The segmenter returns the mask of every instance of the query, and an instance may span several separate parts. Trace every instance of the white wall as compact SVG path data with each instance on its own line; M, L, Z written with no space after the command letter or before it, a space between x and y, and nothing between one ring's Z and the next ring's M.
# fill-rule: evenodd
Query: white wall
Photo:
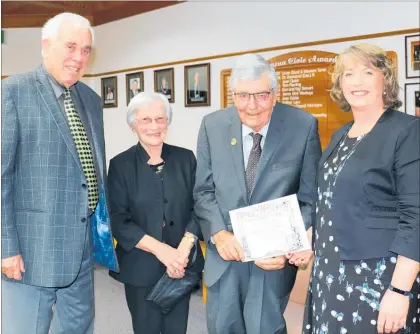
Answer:
M1 67L1 75L10 75L18 73L21 73L32 70L42 63L41 48L41 28L14 28L12 29L1 29L5 31L5 44L1 45L2 60ZM87 69L87 73L92 73L93 71L94 59L96 55L94 52L93 57L93 61L91 61Z
M1 29L5 31L5 44L1 44L2 61L1 65L2 75L8 75L25 72L33 69L42 62L41 51L41 28L22 28L20 29Z
M288 44L306 42L419 27L419 3L389 2L378 3L360 2L347 3L327 2L306 3L302 2L266 2L262 1L246 2L209 2L187 2L96 27L97 46L101 51L95 60L94 68L96 72L104 72L122 68L128 68L172 61Z
M416 28L420 19L418 2L356 2L350 3L322 2L309 3L295 2L188 2L95 27L95 51L88 73L98 73L167 62L275 46L399 30ZM211 60L211 107L184 108L184 64L175 66L175 90L174 117L168 135L167 142L195 150L198 129L203 116L220 108L220 71L234 66L235 57ZM6 45L2 45L2 74L10 74L30 69L40 63L40 29L6 29ZM108 160L135 143L136 139L125 123L126 102L125 91L125 72L118 75L118 108L104 109L107 153ZM404 45L404 35L375 39L368 41L397 52L400 85L405 84ZM339 53L347 46L356 42L349 42L299 49L304 50L315 49ZM153 69L144 70L145 91L153 91ZM100 77L84 79L90 86L100 93ZM262 53L267 59L293 50L289 50ZM19 42L10 42L20 35Z
M380 15L377 3L340 3L244 2L188 2L101 26L96 28L98 51L94 66L95 73L147 65L267 47L399 30L417 28L419 20L418 3L380 3ZM184 108L184 64L173 66L175 70L175 103L173 104L174 116L166 142L195 150L198 131L203 116L220 108L220 70L234 67L235 57L211 60L211 107ZM105 109L105 115L108 159L136 142L135 136L128 134L125 122L125 73L118 74L118 93L119 107L115 109ZM399 77L402 87L405 80L404 55L404 36L400 35L368 41L397 52L399 64ZM355 42L304 48L300 50L316 49L340 53L345 47ZM144 70L145 91L153 91L153 69ZM290 50L262 53L268 58L294 50ZM100 88L100 78L96 78L96 89Z

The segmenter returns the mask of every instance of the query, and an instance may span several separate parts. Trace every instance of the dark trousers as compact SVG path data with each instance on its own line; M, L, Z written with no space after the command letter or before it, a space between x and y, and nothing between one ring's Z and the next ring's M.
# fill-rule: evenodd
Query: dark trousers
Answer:
M172 310L169 314L163 315L159 309L151 302L147 301L146 297L150 291L150 288L139 287L126 284L124 284L127 303L132 319L133 329L135 334L184 334L187 332L187 328L189 308L189 303L191 294L186 295Z

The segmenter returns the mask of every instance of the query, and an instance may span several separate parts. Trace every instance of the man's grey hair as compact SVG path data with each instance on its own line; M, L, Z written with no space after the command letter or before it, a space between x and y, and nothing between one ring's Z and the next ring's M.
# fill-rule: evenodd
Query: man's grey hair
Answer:
M273 67L265 58L258 54L246 54L239 57L229 79L229 86L232 91L235 91L237 81L244 80L255 80L261 77L264 73L268 74L270 89L276 90L278 86L277 76Z
M52 39L56 37L62 24L65 23L71 23L74 27L83 28L89 29L92 39L92 46L94 41L94 33L90 23L86 18L77 14L65 12L55 16L47 21L44 25L42 29L42 39Z
M132 127L136 119L136 115L139 108L145 108L149 104L153 102L158 101L162 103L164 107L167 120L170 125L172 118L172 110L169 102L166 96L162 94L155 92L141 92L134 97L130 102L128 106L127 117L126 117L128 125Z

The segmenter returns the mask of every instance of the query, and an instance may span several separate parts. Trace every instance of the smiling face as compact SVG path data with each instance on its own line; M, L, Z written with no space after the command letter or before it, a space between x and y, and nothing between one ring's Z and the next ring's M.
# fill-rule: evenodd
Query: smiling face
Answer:
M257 132L263 128L268 122L271 116L273 108L276 103L276 98L275 93L271 91L269 78L267 73L264 73L261 77L255 80L239 80L237 81L234 93L236 93L234 103L238 111L241 122ZM271 92L266 101L256 101L254 96L250 96L248 101L243 101L239 96L240 93L262 93L265 92Z
M372 109L383 110L384 108L383 94L384 90L384 77L381 71L370 64L366 64L355 57L347 56L344 60L344 70L340 82L344 97L353 111Z
M64 22L60 27L56 36L49 39L42 39L42 45L44 65L49 73L53 76L56 81L66 87L74 85L85 73L91 52L92 42L92 37L89 29L80 27L76 27L70 23Z
M133 131L137 133L140 142L144 147L161 146L166 138L168 125L168 121L166 116L164 104L160 101L153 101L138 109L136 113L136 119L132 127Z

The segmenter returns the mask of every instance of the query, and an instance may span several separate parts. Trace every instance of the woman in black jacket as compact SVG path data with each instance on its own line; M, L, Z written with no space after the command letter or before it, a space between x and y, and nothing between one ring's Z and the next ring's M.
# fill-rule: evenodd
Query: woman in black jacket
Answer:
M195 263L191 270L201 272L203 268L203 258L197 240L201 235L199 228L194 219L192 190L195 182L196 159L192 151L163 143L172 117L171 107L166 97L158 93L148 93L142 92L132 99L128 107L127 122L140 139L137 144L113 158L110 163L108 181L112 230L117 242L116 250L120 266L120 273L109 272L111 276L125 285L126 300L131 314L135 334L186 334L190 294L178 303L167 316L145 298L166 270L170 277L179 279L183 277L193 246L198 253Z
M420 118L395 111L401 104L398 98L399 90L391 61L383 50L373 45L364 44L350 47L339 56L332 78L333 85L330 96L346 111L351 111L355 119L335 133L320 160L317 183L317 195L314 216L313 236L315 259L307 301L303 329L303 333L419 333L420 311L419 269L420 253L419 247L420 127Z

